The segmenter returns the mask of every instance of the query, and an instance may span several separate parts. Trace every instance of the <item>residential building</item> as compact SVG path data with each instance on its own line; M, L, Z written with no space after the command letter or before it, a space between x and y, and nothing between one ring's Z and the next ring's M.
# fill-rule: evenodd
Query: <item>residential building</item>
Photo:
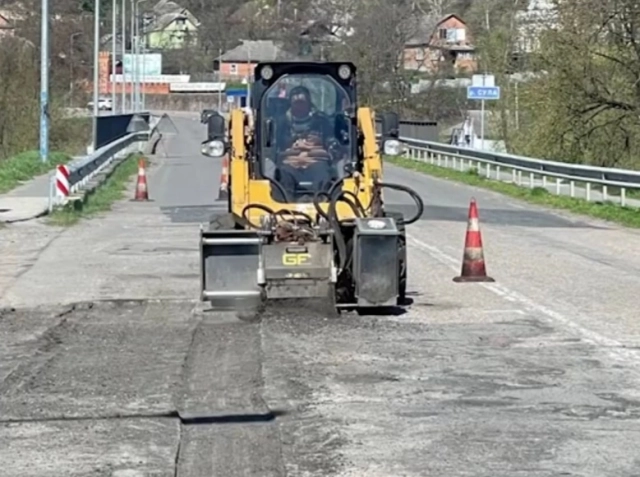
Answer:
M518 35L516 49L518 53L532 53L538 51L540 47L540 36L545 31L557 27L557 13L554 0L530 0L527 9L516 14L516 19L518 31Z
M471 33L466 23L458 15L450 14L436 21L431 16L423 16L416 19L411 26L407 24L409 40L405 43L403 59L404 69L409 70L433 73L438 72L445 73L471 73L477 69L476 51Z
M198 38L197 36L200 23L196 17L187 9L173 2L166 0L160 0L153 8L151 12L144 14L143 26L143 30L147 48L154 50L179 49L197 45Z
M221 80L233 81L234 79L239 80L252 77L254 69L258 62L276 61L295 60L296 56L284 50L280 44L270 40L259 40L251 41L243 40L241 44L221 55L219 59L219 73Z

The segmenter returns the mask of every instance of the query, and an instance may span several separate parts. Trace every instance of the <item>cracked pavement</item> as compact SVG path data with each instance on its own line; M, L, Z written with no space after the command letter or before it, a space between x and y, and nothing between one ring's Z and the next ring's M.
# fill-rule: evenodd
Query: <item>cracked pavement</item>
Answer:
M241 323L230 313L212 313L198 301L198 224L225 206L216 200L221 165L198 154L204 130L195 114L174 116L180 135L166 140L148 173L151 203L120 202L108 213L65 230L32 221L0 229L0 475L10 477L75 476L334 476L629 477L640 475L640 322L635 314L640 277L640 239L637 232L524 204L509 198L386 166L386 180L417 188L428 206L422 219L409 227L409 294L413 301L405 313L394 316L343 315L330 319L306 309L270 308L261 323ZM456 284L452 280L460 268L468 202L473 195L478 202L488 270L496 284ZM409 211L403 195L388 193L389 207Z

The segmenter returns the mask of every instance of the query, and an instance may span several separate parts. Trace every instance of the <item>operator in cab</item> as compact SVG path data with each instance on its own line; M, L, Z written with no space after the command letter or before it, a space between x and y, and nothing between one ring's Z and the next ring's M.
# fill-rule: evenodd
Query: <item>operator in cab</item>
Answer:
M323 190L328 188L335 178L332 172L333 158L332 154L334 138L332 132L331 123L323 113L314 107L309 89L300 85L291 89L289 96L290 106L279 125L278 129L281 135L278 140L278 144L285 147L280 147L279 158L281 180L288 190L296 189Z

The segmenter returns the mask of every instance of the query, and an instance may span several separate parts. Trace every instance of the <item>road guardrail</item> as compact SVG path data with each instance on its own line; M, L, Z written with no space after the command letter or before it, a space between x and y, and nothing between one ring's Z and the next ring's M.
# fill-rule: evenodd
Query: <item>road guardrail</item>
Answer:
M116 160L122 160L132 153L143 152L147 143L155 133L155 129L131 133L100 148L91 154L71 162L65 166L65 173L61 176L58 171L54 171L50 181L49 206L49 212L56 206L64 205L76 195L89 186L96 176ZM62 187L57 183L61 180L65 183Z
M414 160L426 162L438 166L464 171L474 168L486 178L514 183L519 186L542 187L564 196L564 188L568 185L568 196L577 197L577 192L587 200L594 200L595 194L594 185L598 188L597 194L604 202L612 199L608 189L613 188L619 190L619 203L623 206L631 205L627 197L627 190L640 190L640 171L610 168L543 160L521 156L478 150L401 136L400 140L404 143L406 156ZM550 178L555 184L549 183ZM528 179L522 178L526 174Z

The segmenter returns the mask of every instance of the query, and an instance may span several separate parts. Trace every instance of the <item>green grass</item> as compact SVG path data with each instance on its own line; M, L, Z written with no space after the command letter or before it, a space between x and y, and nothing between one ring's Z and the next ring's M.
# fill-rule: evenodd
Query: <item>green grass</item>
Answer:
M86 197L84 203L80 201L72 201L64 207L56 210L49 216L48 221L51 225L70 226L76 224L81 218L89 218L103 212L111 210L113 204L123 198L129 182L138 170L138 165L139 155L133 154L119 164L110 176L99 187Z
M527 188L504 182L487 179L479 175L475 169L466 172L458 171L402 157L385 157L385 161L404 168L424 173L433 176L490 190L535 204L568 211L578 214L613 222L629 227L640 228L640 211L634 208L624 207L614 203L598 203L570 197L554 195L542 187Z
M0 193L5 193L19 186L22 182L30 180L37 176L47 173L60 164L64 164L70 160L70 156L62 153L54 152L49 155L49 161L43 164L40 160L38 151L28 151L0 161Z

